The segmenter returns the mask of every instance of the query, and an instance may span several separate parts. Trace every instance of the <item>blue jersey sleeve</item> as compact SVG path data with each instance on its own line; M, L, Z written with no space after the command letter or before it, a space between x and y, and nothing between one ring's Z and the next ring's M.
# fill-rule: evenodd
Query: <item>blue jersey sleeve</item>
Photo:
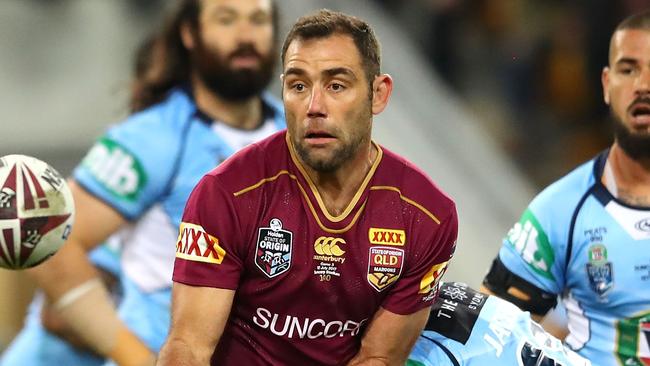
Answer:
M564 346L561 341L546 332L532 320L529 313L522 311L513 304L494 296L483 295L462 283L444 283L440 295L432 309L427 325L410 353L406 366L435 366L444 365L467 366L500 365L545 365L590 366L590 362Z
M546 188L531 202L518 221L507 234L503 241L499 256L504 265L512 272L528 282L545 291L556 294L560 294L564 287L567 249L574 215L582 199L593 183L592 174L593 163L589 162L578 168L568 175Z
M175 158L178 150L180 129L167 119L162 111L163 107L157 107L132 116L125 121L110 128L94 145L73 173L73 178L90 193L115 209L129 220L137 218L164 193L173 173Z

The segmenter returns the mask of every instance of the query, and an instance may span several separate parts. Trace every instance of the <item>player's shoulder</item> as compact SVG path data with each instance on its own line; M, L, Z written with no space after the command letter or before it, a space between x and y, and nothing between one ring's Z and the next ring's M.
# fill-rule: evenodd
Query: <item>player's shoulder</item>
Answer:
M286 162L288 157L288 151L286 143L286 129L273 134L266 138L251 144L240 150L227 159L206 175L208 175L219 181L222 186L228 191L234 193L263 181L273 179L275 175L287 172Z
M590 190L596 182L596 171L601 163L604 162L607 152L605 151L592 159L580 165L564 176L552 183L544 189L535 197L531 203L531 209L551 210L555 207L562 211L567 211L567 207L575 207Z
M375 176L373 180L373 189L383 189L390 190L399 195L404 203L410 205L415 205L416 207L423 208L433 214L441 221L456 215L456 208L455 203L452 198L441 189L427 174L414 164L407 159L381 146L382 154L382 159Z
M109 127L102 139L108 140L126 148L133 152L140 152L145 155L159 155L166 156L166 153L175 151L174 147L181 143L186 128L191 121L196 109L193 101L188 93L182 89L176 88L171 90L165 99L159 103L141 111L132 114L122 121Z
M157 140L161 146L170 139L179 139L181 127L191 121L191 117L196 109L193 101L188 93L184 89L176 88L171 90L165 99L160 102L141 111L134 113L119 123L115 124L109 128L108 135L117 138L136 138L138 142L150 140Z

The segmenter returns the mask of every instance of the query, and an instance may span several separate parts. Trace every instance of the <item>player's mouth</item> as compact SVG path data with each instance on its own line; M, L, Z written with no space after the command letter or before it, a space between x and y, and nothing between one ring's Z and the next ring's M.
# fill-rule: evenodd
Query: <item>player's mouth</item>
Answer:
M259 66L260 61L258 56L252 55L243 55L239 56L235 56L231 58L231 66L235 68L255 68Z
M632 105L629 110L629 113L631 117L632 126L630 126L634 129L642 128L640 129L650 128L650 101L644 101L642 102L637 102Z
M307 132L304 137L305 141L309 144L313 146L325 145L326 144L336 140L335 136L324 131L312 130Z

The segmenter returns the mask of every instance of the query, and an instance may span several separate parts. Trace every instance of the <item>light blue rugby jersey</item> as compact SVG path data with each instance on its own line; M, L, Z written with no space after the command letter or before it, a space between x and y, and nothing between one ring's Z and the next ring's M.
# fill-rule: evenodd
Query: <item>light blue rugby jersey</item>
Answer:
M124 295L120 310L123 319L154 351L158 351L168 330L171 281L178 229L186 201L191 191L200 178L242 147L285 128L284 115L281 103L269 95L263 95L265 121L257 129L249 131L232 128L220 122L211 120L197 109L189 93L184 88L176 88L162 102L131 116L124 121L111 127L95 144L73 173L73 178L91 194L114 208L131 222L118 233L122 246L121 266Z
M633 207L615 199L601 182L608 151L604 152L548 187L533 200L518 222L508 233L499 254L500 259L509 270L542 290L561 295L567 309L570 333L565 341L569 346L598 365L650 365L650 207Z
M441 288L440 295L432 308L426 328L418 339L405 366L485 366L496 365L519 366L591 366L590 362L563 346L562 342L547 333L530 318L530 313L522 311L514 305L495 296L490 296L477 292L463 283L444 283Z

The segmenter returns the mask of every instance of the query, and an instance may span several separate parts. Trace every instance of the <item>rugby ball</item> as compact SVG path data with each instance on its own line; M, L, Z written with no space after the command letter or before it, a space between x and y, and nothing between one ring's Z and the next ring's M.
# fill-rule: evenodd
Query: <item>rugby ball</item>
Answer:
M71 231L74 219L74 201L70 190L65 180L56 170L46 163L36 158L24 155L8 155L0 158L0 267L11 269L24 269L38 265L56 253L66 240Z

